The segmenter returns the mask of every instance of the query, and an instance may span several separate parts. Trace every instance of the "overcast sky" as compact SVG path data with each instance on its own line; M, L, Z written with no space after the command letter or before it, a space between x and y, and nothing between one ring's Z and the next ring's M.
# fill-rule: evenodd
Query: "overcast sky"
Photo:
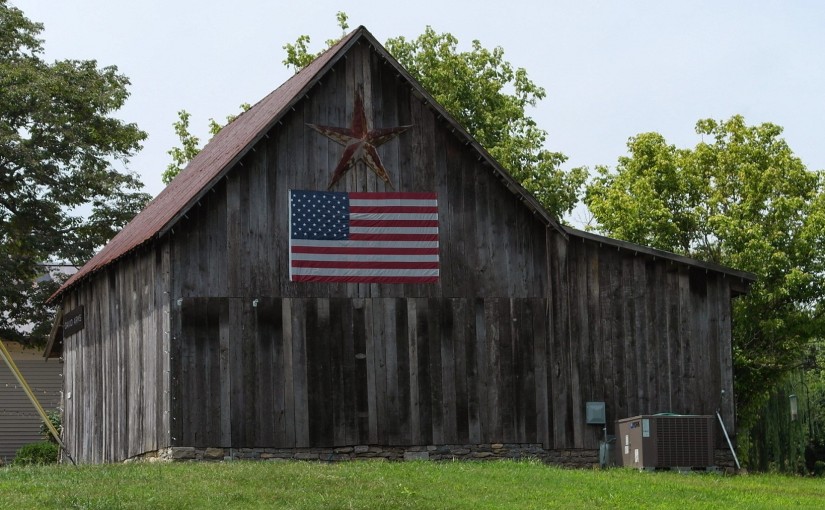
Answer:
M44 23L46 59L97 59L101 65L115 65L132 80L131 97L119 116L138 125L150 135L142 150L129 167L141 175L148 192L155 196L162 188L161 173L169 162L168 149L177 143L172 127L179 109L191 112L193 130L205 142L209 117L222 120L246 101L253 104L292 75L282 64L283 46L303 34L311 35L313 52L322 49L324 40L341 35L334 16L339 9L348 13L351 29L363 24L382 42L393 36L417 37L430 24L437 32L452 32L465 50L475 38L486 47L502 46L510 63L527 69L529 76L548 91L548 97L529 113L548 134L548 148L568 155L568 166L614 165L618 156L625 154L628 136L655 130L676 146L691 147L699 141L693 127L699 118L723 119L741 113L749 124L772 122L785 127L785 140L810 169L825 169L825 1L523 1L509 0L382 2L367 1L159 0L9 0L33 20Z

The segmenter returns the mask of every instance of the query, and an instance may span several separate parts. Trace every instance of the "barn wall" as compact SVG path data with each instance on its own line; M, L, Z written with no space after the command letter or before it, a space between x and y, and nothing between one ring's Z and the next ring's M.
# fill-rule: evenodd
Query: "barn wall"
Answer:
M187 215L170 234L173 298L182 297L182 305L173 307L173 381L177 444L253 445L264 444L309 445L313 440L334 444L377 438L402 445L473 432L475 439L498 437L501 433L537 436L537 410L535 389L530 390L529 404L504 395L518 386L515 377L532 378L533 340L516 350L513 342L532 331L532 320L542 321L541 346L546 340L547 283L546 227L528 210L435 114L365 46L357 47L220 182ZM437 191L442 269L438 284L400 285L288 282L288 189L325 189L341 152L340 147L305 124L349 126L354 94L360 83L372 128L412 124L408 131L378 149L397 191ZM313 390L300 381L319 381L314 342L329 341L327 326L343 328L336 336L364 356L367 343L395 358L389 366L382 357L368 370L363 357L346 370L365 365L349 382L353 403L338 395L334 400L354 413L357 407L369 423L345 422L321 433L307 413L323 413L323 402L337 386L332 380ZM373 405L383 401L383 381L389 377L402 394L392 396L395 407L421 406L421 414L413 411L403 432L383 421L384 410L366 411L367 396L352 392L369 390ZM385 190L375 175L361 164L347 174L340 189L363 191ZM279 357L271 349L290 334L301 340ZM531 303L528 329L519 330L512 314L522 314L523 303ZM251 307L254 301L279 314L271 325ZM406 331L388 338L382 327L388 320ZM413 379L409 381L387 369L400 362ZM270 384L285 400L259 405L271 392ZM508 411L509 418L500 418L499 406L522 406ZM320 327L304 315L327 317ZM482 392L483 402L474 402L471 390ZM478 415L455 411L468 406ZM324 428L333 418L321 415ZM467 378L453 374L473 371ZM333 359L317 358L327 366ZM439 409L430 409L432 398Z
M542 298L441 299L437 298L261 298L256 301L239 298L187 298L182 301L183 335L191 346L177 356L173 370L182 375L174 397L180 404L180 440L176 444L201 447L210 446L304 447L367 444L399 445L495 443L547 443L546 372L547 304Z
M555 233L534 216L423 101L362 44L348 55L206 195L169 234L171 281L172 444L184 446L265 447L341 446L366 443L392 445L488 443L541 443L547 448L597 448L602 429L585 425L584 403L588 400L606 401L610 420L647 412L715 412L722 387L731 397L729 288L721 277ZM288 189L325 189L342 148L305 125L349 126L354 92L361 82L371 128L413 124L408 131L378 149L397 191L437 191L441 242L441 278L435 285L398 285L288 282ZM336 190L381 191L386 187L360 163ZM732 420L732 406L726 402L727 418Z
M62 302L64 312L84 305L85 325L82 330L64 339L64 441L76 461L96 463L118 461L168 445L168 370L167 343L169 301L164 284L168 279L168 251L161 245L156 251L141 250L75 288Z
M730 431L733 419L729 332L730 312L726 279L594 244L559 241L558 248L568 252L553 280L563 291L551 298L183 298L180 307L183 341L173 355L175 401L179 403L175 445L193 446L302 448L374 444L393 446L437 444L537 443L549 449L598 448L602 427L585 425L585 401L606 401L609 420L654 413L712 414L720 407ZM626 281L654 279L636 287Z
M550 404L553 414L555 445L595 448L602 433L599 426L586 425L584 413L586 401L606 401L609 421L644 414L671 412L679 414L714 414L719 408L728 431L734 431L733 383L731 341L731 281L723 275L579 238L571 237L569 242L556 241L552 280L554 289L567 289L553 294L554 335L549 348L553 394ZM721 448L723 440L720 433L717 438Z

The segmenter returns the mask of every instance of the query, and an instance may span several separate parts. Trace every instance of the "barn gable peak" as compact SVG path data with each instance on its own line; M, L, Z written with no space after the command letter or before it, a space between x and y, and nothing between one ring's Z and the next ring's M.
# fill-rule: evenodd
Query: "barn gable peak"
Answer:
M211 189L289 112L296 106L327 73L357 45L368 44L411 88L413 94L435 112L438 118L450 125L451 130L478 154L478 159L490 168L507 189L512 193L547 225L566 238L567 234L555 218L500 165L389 53L364 26L359 26L305 67L221 130L168 186L163 190L106 245L60 288L48 301L53 302L80 281L140 247L169 232L206 193Z

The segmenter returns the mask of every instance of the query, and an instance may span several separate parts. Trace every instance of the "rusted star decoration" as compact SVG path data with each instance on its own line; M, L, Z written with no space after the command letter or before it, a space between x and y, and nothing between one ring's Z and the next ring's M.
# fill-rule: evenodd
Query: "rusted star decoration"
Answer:
M345 147L344 153L334 171L328 189L332 188L358 161L362 161L370 168L389 186L394 189L390 181L389 176L378 155L376 148L397 136L411 127L411 125L370 130L368 126L362 98L360 92L356 90L354 102L354 109L350 128L323 126L312 124L307 125L327 137Z

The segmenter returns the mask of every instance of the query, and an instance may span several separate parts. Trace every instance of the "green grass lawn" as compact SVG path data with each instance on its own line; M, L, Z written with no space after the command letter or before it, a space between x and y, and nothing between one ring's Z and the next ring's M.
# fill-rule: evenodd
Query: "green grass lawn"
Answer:
M377 462L362 461L331 464L308 462L264 462L133 464L96 466L0 467L0 508L24 509L31 508L324 508L453 508L477 510L487 508L703 508L825 508L825 479L803 478L774 475L727 476L703 473L639 472L632 470L566 470L532 462Z

